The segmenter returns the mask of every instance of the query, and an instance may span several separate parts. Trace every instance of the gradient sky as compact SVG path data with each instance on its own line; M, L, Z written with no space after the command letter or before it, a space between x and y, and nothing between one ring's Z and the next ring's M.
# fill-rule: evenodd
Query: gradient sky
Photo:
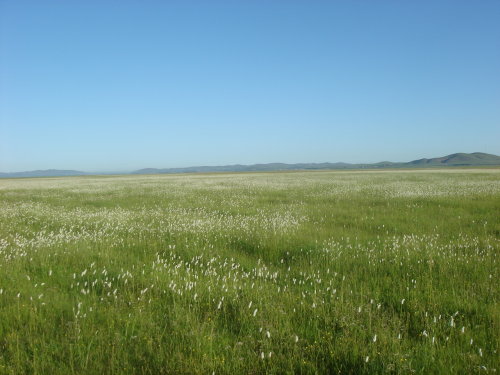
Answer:
M171 167L278 162L348 162L407 161L418 158L477 151L500 154L500 1L474 1L264 1L46 1L0 0L0 172L53 168L93 171L124 171L147 167Z

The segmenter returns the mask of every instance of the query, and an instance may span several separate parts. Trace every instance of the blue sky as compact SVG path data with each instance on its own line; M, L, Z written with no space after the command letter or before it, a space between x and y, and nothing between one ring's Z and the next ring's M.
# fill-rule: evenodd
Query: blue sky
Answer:
M177 1L0 1L0 172L54 168L93 171L124 171L147 167L177 167L197 165L247 164L273 162L349 162L406 161L458 152L479 151L500 154L500 4L496 1Z

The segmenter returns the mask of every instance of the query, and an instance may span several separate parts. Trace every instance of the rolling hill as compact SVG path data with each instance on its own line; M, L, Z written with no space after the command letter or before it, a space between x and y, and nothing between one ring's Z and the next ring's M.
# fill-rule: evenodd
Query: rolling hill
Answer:
M476 152L471 154L463 153L457 153L449 155L442 157L433 158L429 159L420 159L409 162L408 165L423 167L424 166L475 166L496 165L500 165L500 156L484 153Z
M135 174L161 174L184 173L223 172L241 172L264 171L308 170L369 169L394 168L417 168L436 167L471 166L493 166L500 165L500 156L489 154L476 152L471 154L463 153L457 153L441 157L426 159L420 159L408 162L394 162L386 161L370 164L330 163L299 163L295 164L277 163L246 165L203 166L180 168L172 168L160 169L150 168L138 170L130 173Z
M62 170L50 169L48 170L39 170L19 172L4 173L0 172L0 178L10 178L33 177L53 177L72 176L76 176L89 174L85 172L73 170Z
M130 172L130 174L164 174L187 173L230 172L252 172L275 171L300 170L339 170L352 169L417 168L448 167L500 166L500 156L478 152L472 153L457 153L441 157L420 159L407 162L394 162L386 161L369 164L353 164L340 162L334 163L298 163L294 164L280 163L275 163L244 165L237 164L233 165L215 166L200 166L158 169L159 168L146 168ZM105 174L103 173L92 173L73 170L62 170L51 169L21 172L0 173L0 178L33 177L47 177L74 176L96 174ZM114 173L104 173L108 175Z

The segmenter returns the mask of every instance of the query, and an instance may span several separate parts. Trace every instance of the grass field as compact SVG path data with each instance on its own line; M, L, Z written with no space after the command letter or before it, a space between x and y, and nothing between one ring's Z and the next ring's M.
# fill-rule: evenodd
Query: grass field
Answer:
M88 177L0 180L0 374L253 374L268 373L325 374L400 373L405 374L500 373L500 290L499 286L500 220L500 169L327 172Z

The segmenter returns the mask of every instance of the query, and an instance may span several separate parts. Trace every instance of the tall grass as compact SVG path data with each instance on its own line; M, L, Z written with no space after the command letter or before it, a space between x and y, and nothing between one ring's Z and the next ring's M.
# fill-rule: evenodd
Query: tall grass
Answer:
M342 373L414 373L425 374L498 372L500 319L498 254L500 249L500 169L459 171L325 172L100 177L0 180L0 374L71 374Z

